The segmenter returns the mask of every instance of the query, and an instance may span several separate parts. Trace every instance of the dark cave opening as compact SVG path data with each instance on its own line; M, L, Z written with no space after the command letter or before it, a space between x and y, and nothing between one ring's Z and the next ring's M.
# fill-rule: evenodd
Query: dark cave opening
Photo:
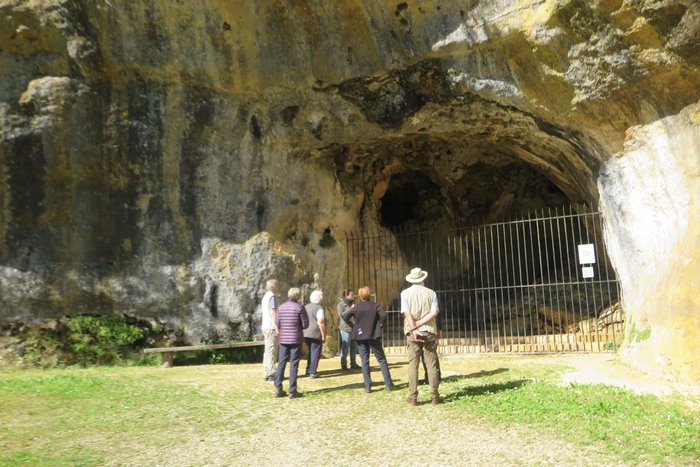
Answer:
M507 160L492 164L479 161L469 165L463 176L456 180L450 180L442 173L431 170L431 177L421 170L410 170L396 173L391 176L387 189L381 200L379 211L380 224L392 230L448 228L490 222L499 222L524 216L536 210L563 206L581 200L572 200L554 183L538 170L522 161Z
M419 266L430 272L428 285L439 290L439 299L450 311L450 326L472 334L484 331L506 335L531 335L565 333L613 307L619 296L614 271L609 266L598 220L592 222L584 207L577 211L581 199L572 199L538 167L508 156L475 159L461 166L451 158L448 163L439 160L421 161L421 167L400 167L391 176L378 208L379 221L393 233L370 241L387 245L381 251L397 251L392 257L369 258L373 271L369 282L375 286L387 309L396 309L398 292L404 286L402 276L409 267ZM594 273L597 283L587 283L577 259L578 245L593 244L598 256ZM418 157L406 158L406 165L415 164ZM364 270L358 265L351 270Z
M412 225L422 226L427 222L443 216L442 210L445 202L440 193L439 187L426 175L418 171L410 171L392 175L388 188L381 201L380 214L380 220L383 225L392 229Z

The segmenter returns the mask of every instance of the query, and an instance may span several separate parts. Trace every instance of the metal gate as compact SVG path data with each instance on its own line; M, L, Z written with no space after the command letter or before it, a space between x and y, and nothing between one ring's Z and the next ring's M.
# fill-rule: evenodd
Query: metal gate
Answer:
M404 353L403 318L400 312L400 292L409 285L404 278L411 268L420 267L430 273L425 284L437 292L441 312L440 317L441 335L439 350L443 353L492 352L597 352L617 349L624 317L619 301L619 285L606 254L601 234L602 228L600 213L583 206L570 206L533 213L519 220L435 231L380 231L370 234L350 234L347 238L347 285L355 290L362 286L369 286L376 301L389 313L384 328L384 343L387 353Z

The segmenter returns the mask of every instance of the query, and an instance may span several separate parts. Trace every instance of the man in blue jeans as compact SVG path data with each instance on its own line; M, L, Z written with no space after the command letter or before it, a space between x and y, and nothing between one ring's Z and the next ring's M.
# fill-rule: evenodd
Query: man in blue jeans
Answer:
M357 348L357 344L352 338L353 327L342 319L342 314L354 305L354 292L350 289L343 290L343 296L340 300L337 306L337 312L339 317L340 349L341 369L344 370L361 368L356 362ZM348 352L350 355L350 367L348 367Z

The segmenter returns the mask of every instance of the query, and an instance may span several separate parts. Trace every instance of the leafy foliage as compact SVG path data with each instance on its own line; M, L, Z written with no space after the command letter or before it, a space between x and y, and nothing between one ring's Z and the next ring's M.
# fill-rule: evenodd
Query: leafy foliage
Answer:
M143 329L131 324L126 323L124 319L113 315L107 316L77 316L70 319L67 324L67 342L70 349L75 354L76 362L82 365L97 364L114 364L120 362L130 352L131 347L143 340L145 336Z
M323 234L320 240L319 241L319 246L322 248L330 248L334 246L337 242L336 240L333 236L330 230L331 229L326 229Z
M22 326L12 332L15 342L11 345L13 361L19 366L49 368L66 365L110 365L124 363L157 364L159 360L158 356L152 355L144 356L140 351L147 343L155 341L165 332L161 327L151 327L149 323L137 322L130 322L125 318L113 315L104 316L78 315L54 322L53 326L37 327Z

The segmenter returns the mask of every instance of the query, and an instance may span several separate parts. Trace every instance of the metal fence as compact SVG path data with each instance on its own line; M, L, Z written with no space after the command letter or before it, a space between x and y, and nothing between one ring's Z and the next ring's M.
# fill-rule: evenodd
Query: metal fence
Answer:
M411 268L420 267L430 273L425 284L436 291L440 305L442 334L440 346L441 353L495 352L562 352L614 350L619 343L624 316L619 300L619 285L605 251L600 213L582 206L570 206L533 213L522 219L454 229L416 232L383 230L370 234L350 234L347 238L347 279L351 288L370 286L376 301L389 313L384 328L384 345L387 353L404 353L403 317L400 311L400 292L409 285L404 278Z

